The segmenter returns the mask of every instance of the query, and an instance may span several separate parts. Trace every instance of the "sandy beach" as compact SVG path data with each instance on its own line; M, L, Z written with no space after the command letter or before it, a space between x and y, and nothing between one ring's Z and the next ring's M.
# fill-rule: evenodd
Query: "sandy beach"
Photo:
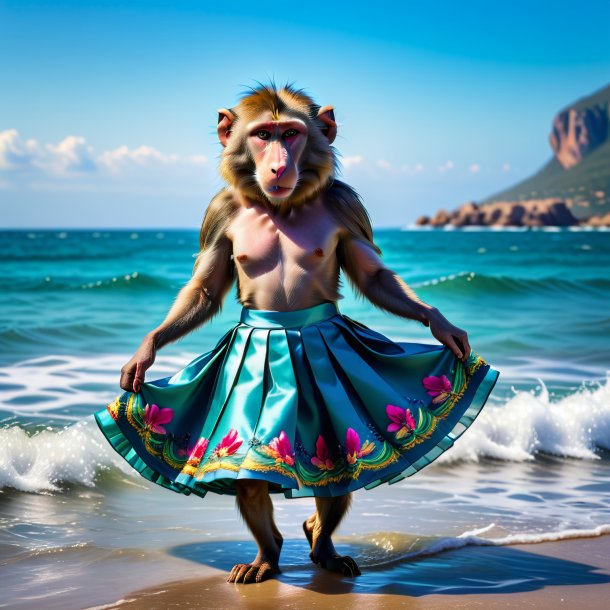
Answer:
M114 603L93 607L97 609L161 610L170 608L193 609L253 609L274 607L291 609L320 608L362 608L384 610L398 607L407 609L526 608L549 609L562 608L595 610L605 608L610 590L610 535L597 537L500 547L472 547L448 551L433 556L398 563L390 567L363 569L363 574L355 580L329 573L316 566L307 569L286 567L279 579L251 585L236 585L225 582L231 562L230 552L225 554L227 564L210 577L177 581L137 591ZM297 541L287 540L287 546L296 545Z

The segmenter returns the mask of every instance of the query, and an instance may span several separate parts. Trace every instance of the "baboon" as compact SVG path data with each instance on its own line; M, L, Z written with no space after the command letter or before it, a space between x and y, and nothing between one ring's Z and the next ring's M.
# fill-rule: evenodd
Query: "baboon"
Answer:
M153 364L157 350L210 320L218 311L235 281L240 305L254 314L293 315L336 303L340 298L340 270L359 293L381 309L424 324L443 345L426 349L450 350L464 364L471 352L466 332L450 323L436 308L424 303L398 275L384 265L379 247L373 242L373 231L367 211L355 190L337 178L338 163L333 144L338 130L332 106L318 106L309 95L289 84L278 89L274 84L257 86L248 91L233 109L219 109L217 131L223 148L219 170L227 185L213 198L205 213L200 234L200 248L190 281L181 289L165 320L146 336L133 358L123 367L120 384L124 391L138 393L143 386L146 370ZM258 544L259 554L251 561L234 565L228 582L256 583L280 573L279 561L283 538L274 522L270 488L280 492L277 479L267 474L276 468L296 479L298 456L291 452L299 439L282 431L265 445L269 461L266 469L242 463L236 466L221 461L241 443L234 428L214 450L206 437L185 452L189 465L207 458L234 478L229 493L235 493L238 509ZM311 484L317 510L302 525L311 548L310 559L323 568L353 577L361 573L355 560L336 551L331 536L350 507L352 492L333 494L321 483ZM307 446L319 474L338 484L357 480L354 468L372 454L373 441L362 444L360 437L350 426L344 445L337 434L319 435ZM398 450L388 447L378 466L384 474L405 469ZM267 353L265 393L272 382L283 400L304 388L297 377L297 388L281 386L269 373L272 364ZM400 431L403 436L414 431L413 416L403 409L392 421L405 421ZM402 423L377 426L387 439ZM316 394L302 399L315 407ZM297 339L286 330L291 349ZM307 359L322 357L320 352L308 352ZM269 337L262 350L274 348ZM142 417L152 422L152 409ZM300 376L316 376L302 368ZM400 349L387 340L388 350ZM259 422L252 422L253 429L260 431ZM340 461L343 474L335 474ZM256 416L262 421L263 411Z

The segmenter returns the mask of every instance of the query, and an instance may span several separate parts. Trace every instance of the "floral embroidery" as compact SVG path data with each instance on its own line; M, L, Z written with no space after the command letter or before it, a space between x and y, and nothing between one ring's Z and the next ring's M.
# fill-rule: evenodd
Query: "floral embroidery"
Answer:
M438 405L443 403L451 394L452 389L451 382L444 374L440 376L428 376L423 378L422 382L427 391L428 394L433 397L432 402L433 405Z
M209 443L208 438L200 437L194 447L187 449L179 449L178 454L182 457L186 457L188 458L186 463L182 470L182 473L189 476L193 476L196 472L208 447Z
M353 428L348 428L346 435L347 460L350 465L356 464L357 460L371 453L376 445L367 440L365 442L361 448L360 437Z
M114 401L108 404L106 408L112 418L115 422L119 422L119 412L121 405L120 397L117 397Z
M314 454L309 451L306 438L290 438L284 429L270 440L255 438L239 438L238 429L220 430L220 434L227 433L206 458L211 439L200 437L193 446L189 441L189 434L176 434L175 409L162 408L156 404L145 404L140 393L126 392L107 406L108 412L114 421L120 424L129 423L141 439L146 451L161 462L176 471L202 480L206 473L220 469L237 473L242 469L265 472L271 471L297 481L300 486L326 486L332 483L348 485L362 476L365 471L381 471L379 477L408 450L432 436L441 420L448 416L467 390L472 376L479 368L488 363L472 351L466 362L457 361L451 371L451 379L445 375L422 377L422 384L431 400L428 404L419 398L403 397L409 408L386 403L385 409L388 420L384 423L370 419L362 429L371 440L363 438L350 426L345 432L345 446L336 442L335 431L324 430L326 437L318 433Z
M154 404L142 406L143 401L141 393L125 392L106 407L115 422L120 423L125 419L141 439L145 449L152 456L158 459L175 470L181 470L186 462L186 456L181 454L181 448L173 434L169 434L164 426L173 419L174 410L170 408L160 408Z
M251 445L251 450L247 453L245 458L240 467L249 470L266 472L271 471L296 479L295 468L295 454L288 436L284 430L281 430L280 434L272 439L269 443L259 443Z
M146 428L158 434L165 434L168 432L161 424L169 423L173 417L173 409L169 408L160 408L155 404L145 406L144 413L144 420Z
M244 458L244 454L236 452L243 443L243 440L238 438L238 431L232 428L217 445L208 458L197 467L195 477L200 481L206 473L221 469L239 472Z
M316 444L316 456L312 457L311 458L310 462L321 470L332 470L335 465L332 459L330 459L330 454L325 440L323 436L319 434Z
M318 435L315 455L309 455L305 450L301 450L297 459L292 449L292 445L287 434L283 430L267 444L253 445L240 466L244 469L264 472L273 471L296 480L300 485L313 486L320 486L358 479L363 470L378 470L384 468L397 460L400 454L383 440L377 452L372 455L377 445L367 440L362 444L359 436L354 429L348 428L346 435L346 446L343 453L344 457L331 458L327 443L322 435Z
M207 448L209 443L208 439L201 437L197 442L194 447L187 449L180 449L178 452L179 455L186 456L188 457L188 461L201 460Z
M386 408L386 413L392 422L387 427L387 432L395 432L396 439L401 439L415 430L417 426L410 409L404 409L387 403Z
M488 362L486 361L480 356L473 351L472 350L467 360L465 366L465 371L468 376L472 376L481 366L488 365Z
M242 444L243 440L237 440L238 434L237 430L231 429L228 434L224 437L214 450L211 456L218 458L229 456L235 453Z
M281 430L279 437L275 437L268 445L267 451L278 463L283 462L293 467L295 462L294 457L294 453L291 446L290 441L284 430Z

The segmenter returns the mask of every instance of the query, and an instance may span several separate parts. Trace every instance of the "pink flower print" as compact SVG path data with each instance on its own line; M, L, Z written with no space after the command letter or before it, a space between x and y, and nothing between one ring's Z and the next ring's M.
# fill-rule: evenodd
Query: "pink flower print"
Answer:
M190 452L190 458L195 458L199 460L202 458L206 451L209 443L208 439L201 437L197 442L194 447Z
M416 429L416 423L411 413L410 409L404 409L387 403L386 408L386 412L392 423L388 424L387 431L390 432L396 432L396 438L400 439Z
M356 431L352 428L348 428L346 435L346 439L347 459L349 464L352 465L356 463L357 459L369 454L374 448L374 444L367 440L361 447L360 438Z
M449 396L452 390L451 381L444 375L439 376L430 376L423 378L422 382L429 395L434 397L432 401L433 404L438 404L444 402Z
M331 470L334 466L334 462L330 458L330 456L328 448L324 438L320 434L316 443L316 456L311 458L311 463L315 466L322 470Z
M228 434L224 437L214 450L213 454L219 458L225 457L234 454L241 445L243 441L241 440L237 440L238 434L237 430L231 429Z
M168 433L162 425L170 422L173 417L173 409L169 408L159 408L156 404L146 405L144 412L144 418L146 429L156 433L163 434Z
M279 437L275 437L268 445L271 455L276 459L276 463L282 461L290 466L294 466L294 453L292 449L290 441L284 430L281 430Z
M187 449L189 450L181 449L177 453L182 456L188 456L188 460L193 460L200 461L203 456L204 455L209 443L208 439L200 437L194 447Z

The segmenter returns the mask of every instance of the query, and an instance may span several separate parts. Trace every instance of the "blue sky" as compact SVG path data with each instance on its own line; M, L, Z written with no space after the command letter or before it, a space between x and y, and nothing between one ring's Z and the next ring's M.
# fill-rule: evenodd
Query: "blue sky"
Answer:
M244 85L274 77L277 82L294 81L322 104L334 104L340 127L336 145L345 161L342 178L360 190L376 226L399 226L412 222L421 214L483 198L531 174L551 157L548 137L553 116L566 105L608 84L610 72L610 3L606 1L560 2L382 2L284 3L278 5L249 2L120 2L0 0L0 75L3 85L0 100L0 227L196 227L211 196L223 185L216 173L220 149L215 132L216 108L234 105Z

